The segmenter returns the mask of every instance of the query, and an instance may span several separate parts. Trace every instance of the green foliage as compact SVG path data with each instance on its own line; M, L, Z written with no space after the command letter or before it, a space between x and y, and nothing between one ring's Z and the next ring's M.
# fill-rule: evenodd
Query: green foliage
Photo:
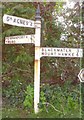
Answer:
M25 98L24 102L24 106L31 109L33 108L33 102L34 98L33 100L34 96L34 90L32 86L30 84L28 87L27 85L27 90L25 92L26 97Z
M8 106L13 106L13 107L17 106L18 108L21 107L21 108L24 106L21 105L23 102L25 96L24 95L24 88L22 80L19 80L19 76L16 76L16 77L12 79L13 80L9 82L11 83L7 83L10 85L8 86L4 89L2 90L3 94L3 99L6 98L5 102L6 102L4 105L8 103ZM7 81L7 79L5 82L6 85Z
M40 101L38 105L40 110L40 112L41 112L46 109L45 102L46 104L46 99L45 94L42 90L40 93Z
M14 110L16 108L12 109L6 110L6 108L3 112L3 118L5 116L6 118L6 116L10 117L10 116L14 118L16 116L21 118L21 116L24 116L28 118L77 118L75 117L80 118L80 90L79 85L75 86L72 87L68 82L65 85L60 87L59 85L53 86L49 86L48 84L46 85L41 85L41 91L39 107L40 111L39 113L35 115L33 111L33 97L34 89L33 85L29 85L27 86L27 90L25 90L25 95L24 99L25 98L23 103L26 108L24 109L25 110L21 109L22 113L22 115L21 115L18 113L18 109ZM13 113L13 112L17 114L15 116ZM8 111L6 112L4 112L4 111ZM26 116L25 115L26 112Z
M17 62L21 62L26 63L24 62L28 60L29 64L30 63L33 61L33 57L28 54L24 51L22 51L19 56L17 56L15 61Z
M48 112L48 114L53 112L57 112L57 113L55 117L59 116L60 117L66 117L71 115L71 117L75 117L75 113L74 111L78 112L76 114L78 118L80 115L80 97L79 86L76 86L76 88L73 87L72 90L70 84L68 82L62 87L58 86L60 85L54 86L49 86L48 84L46 85L41 86L40 101L39 105L40 113L42 112L46 112L46 115ZM29 85L27 88L27 91L25 92L26 96L25 99L24 104L28 109L29 107L31 111L32 110L33 102L33 87Z
M58 116L62 117L66 117L71 115L72 118L75 117L75 112L77 112L76 116L77 115L78 118L80 115L80 108L79 110L80 106L80 97L79 86L76 86L76 88L73 87L73 89L68 82L62 87L58 86L60 85L54 86L50 86L48 85L42 86L41 90L43 90L45 98L46 98L46 101L43 103L41 104L45 105L40 107L42 107L41 110L49 113L53 111L58 113Z
M27 88L27 90L25 92L25 99L23 105L24 103L24 106L32 110L33 106L34 96L34 87L32 85L28 85ZM45 95L43 91L41 91L40 95L40 99L39 108L46 100Z
M63 7L64 2L57 2L55 6L56 11L57 13L61 13L61 11Z

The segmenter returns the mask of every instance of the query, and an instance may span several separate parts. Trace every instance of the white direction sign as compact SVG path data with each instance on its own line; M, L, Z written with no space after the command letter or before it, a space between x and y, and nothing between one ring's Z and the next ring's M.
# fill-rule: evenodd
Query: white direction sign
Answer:
M5 14L4 14L3 18L3 22L10 25L13 25L22 27L26 27L35 28L35 21L26 19L19 17L9 15Z
M83 57L83 49L79 48L58 48L46 47L42 47L40 50L40 57L44 56L57 57Z
M33 35L25 35L17 36L5 37L5 44L24 44L31 43L35 43L35 35L31 34Z

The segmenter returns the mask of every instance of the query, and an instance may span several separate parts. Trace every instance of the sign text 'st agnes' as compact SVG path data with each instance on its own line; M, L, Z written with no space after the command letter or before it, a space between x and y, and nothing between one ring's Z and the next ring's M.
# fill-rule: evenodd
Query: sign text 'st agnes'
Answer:
M3 22L7 24L12 25L18 26L25 27L35 28L35 21L22 18L14 16L8 15L5 14L3 17Z

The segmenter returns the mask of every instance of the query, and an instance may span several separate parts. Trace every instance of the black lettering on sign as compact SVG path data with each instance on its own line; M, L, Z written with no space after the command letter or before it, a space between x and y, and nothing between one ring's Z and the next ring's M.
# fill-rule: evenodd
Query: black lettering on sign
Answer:
M77 49L77 55L76 53L77 57L79 53L79 49Z
M26 21L26 25L28 25L28 21Z
M56 49L53 50L56 51Z
M67 56L67 53L65 53L65 56Z
M42 54L43 55L44 55L43 51Z
M13 22L16 22L16 19L14 19Z
M19 24L22 24L22 20L19 20Z
M58 55L61 55L61 53L58 53Z
M61 50L57 49L58 52Z
M32 26L32 22L30 22L30 26Z
M7 17L7 21L12 20L12 17Z
M74 53L72 53L72 56L74 56Z
M23 25L25 25L25 20L23 20Z
M59 50L62 52L63 52L63 49Z
M53 53L50 54L53 55Z
M31 34L30 39L32 44L33 43L33 39Z
M42 50L43 51L44 51L43 47Z
M64 55L64 53L61 54Z
M50 51L49 47L48 50L49 51Z
M80 55L78 54L77 52L76 56Z
M17 23L25 25L25 21L20 19L17 19Z
M67 54L70 56L71 56L71 53Z
M69 52L71 52L71 49L69 49Z
M17 19L17 23L19 23L19 19Z
M26 35L25 38L28 38Z

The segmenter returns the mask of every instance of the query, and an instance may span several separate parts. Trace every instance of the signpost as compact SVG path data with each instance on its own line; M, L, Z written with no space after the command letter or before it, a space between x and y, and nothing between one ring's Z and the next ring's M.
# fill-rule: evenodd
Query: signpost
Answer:
M40 47L41 31L41 20L40 11L39 4L36 12L36 21L29 20L18 17L7 15L5 14L3 17L3 22L7 24L12 25L18 26L25 27L35 28L35 35L24 35L18 36L6 37L5 40L5 44L21 44L34 43L35 45L35 55L34 70L34 109L35 113L38 113L39 111L38 105L40 96L40 58L44 56L45 58L45 56L54 57L73 57L71 58L76 57L76 58L79 57L83 57L83 50L79 48L56 48L52 47L54 48L48 47L49 48L45 47Z
M5 37L5 44L24 44L31 43L35 43L35 35L31 34L33 35L25 35L17 36Z

